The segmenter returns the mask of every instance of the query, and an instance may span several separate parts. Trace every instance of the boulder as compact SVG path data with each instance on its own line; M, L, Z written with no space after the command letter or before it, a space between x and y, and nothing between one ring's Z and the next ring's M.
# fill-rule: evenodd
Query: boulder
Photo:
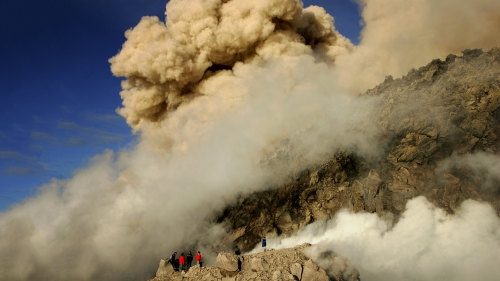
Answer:
M262 258L259 257L255 257L250 260L250 267L252 271L256 271L256 272L260 271L264 271L265 270L264 266L264 262Z
M301 281L328 281L330 280L328 276L324 270L318 266L310 259L304 264L304 267Z
M228 271L237 271L238 269L238 257L235 255L230 253L224 252L220 252L222 253L219 253L216 259L216 267Z
M165 275L168 275L174 272L174 269L168 259L161 259L157 270L156 275L157 277Z
M282 278L282 274L280 270L277 270L273 272L272 276L272 280L274 281L278 281L283 280Z
M299 280L301 280L302 276L302 265L299 263L294 263L290 268L290 270L291 274L297 278Z

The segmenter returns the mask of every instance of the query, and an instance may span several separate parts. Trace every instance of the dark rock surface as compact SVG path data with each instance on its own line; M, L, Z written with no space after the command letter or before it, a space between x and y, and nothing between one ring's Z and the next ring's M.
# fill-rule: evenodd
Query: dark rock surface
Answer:
M424 195L433 203L451 213L467 198L489 201L500 216L500 177L490 177L486 187L484 171L467 163L468 156L481 152L494 157L499 157L500 137L500 48L485 52L478 50L465 50L462 56L449 55L445 61L437 60L398 79L390 77L373 89L367 91L364 95L380 97L380 102L377 108L377 118L380 129L380 157L376 159L364 159L352 151L335 152L329 161L299 173L296 179L271 190L259 192L242 199L236 204L227 208L218 220L227 222L232 229L234 242L243 250L249 250L267 233L290 235L315 220L333 217L339 209L344 208L360 211L394 214L395 219L404 210L406 202L415 196Z

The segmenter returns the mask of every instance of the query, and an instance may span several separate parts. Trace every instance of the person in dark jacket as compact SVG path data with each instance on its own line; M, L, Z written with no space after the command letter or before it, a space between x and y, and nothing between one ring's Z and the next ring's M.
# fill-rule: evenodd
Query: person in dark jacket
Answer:
M190 250L187 256L186 255L187 261L187 269L190 270L188 269L192 266L193 256L191 251Z
M262 245L263 251L266 251L266 237L263 237L262 240Z
M176 256L177 252L175 252L171 255L170 262L171 263L173 268L174 268L174 271L177 271L178 270L178 266L175 265L177 265L176 262Z
M238 269L238 271L241 271L242 263L240 256L241 252L237 244L234 249L235 255L239 256L238 257L237 263Z

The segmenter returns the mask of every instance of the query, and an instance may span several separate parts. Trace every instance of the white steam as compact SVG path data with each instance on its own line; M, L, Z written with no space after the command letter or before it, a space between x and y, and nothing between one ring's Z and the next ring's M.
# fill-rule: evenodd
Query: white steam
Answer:
M378 133L373 114L374 98L352 96L339 89L359 78L362 88L366 77L371 81L370 70L375 76L393 71L376 64L354 74L345 65L362 68L365 64L350 56L353 45L335 30L332 17L319 7L302 8L300 0L172 0L167 4L166 25L155 17L144 17L136 27L126 32L127 40L119 54L110 59L112 72L127 79L123 84L123 107L119 111L135 131L140 133L140 142L133 150L96 156L92 164L67 181L54 181L40 189L40 194L0 215L0 276L3 280L146 280L154 271L157 260L186 245L197 244L206 256L212 241L225 240L221 227L210 223L215 214L240 195L276 184L295 172L323 160L337 150L350 150L366 157L376 156ZM353 57L359 52L379 61L387 59L386 50L375 57L369 49L378 50L384 45L364 38L373 32L387 32L365 16L366 25L361 44ZM388 225L367 214L363 217L374 221L373 232L387 231ZM408 44L395 45L388 49L398 58L407 50ZM405 63L398 71L425 62L426 58ZM382 8L381 18L391 22L395 15ZM371 14L378 7L367 3L363 15ZM442 216L459 226L464 220ZM409 29L408 41L420 42ZM343 231L359 227L347 223ZM465 6L475 8L479 4L464 2ZM470 46L465 43L456 48L489 46ZM491 4L488 14L499 6ZM361 267L362 277L368 271ZM466 36L483 35L470 32ZM469 39L465 42L484 42ZM422 1L409 1L416 5ZM393 249L400 249L400 242Z
M307 242L315 244L306 253L319 263L325 263L321 258L323 252L332 251L348 258L354 268L358 269L362 280L496 280L500 274L498 263L500 259L500 219L490 205L470 200L465 201L455 215L449 215L443 210L436 208L423 197L417 197L407 202L407 208L397 223L392 227L391 219L383 219L374 214L355 214L345 210L338 213L335 218L329 221L319 221L308 226L294 237L283 239L268 239L268 246L272 248L284 248Z

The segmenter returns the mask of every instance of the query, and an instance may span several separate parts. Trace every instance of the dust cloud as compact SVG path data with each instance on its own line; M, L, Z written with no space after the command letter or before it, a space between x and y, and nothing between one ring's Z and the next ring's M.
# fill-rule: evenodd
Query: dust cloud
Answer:
M144 17L136 26L125 33L127 39L119 53L110 60L112 73L125 79L122 84L123 107L118 110L139 137L139 142L133 149L117 152L108 151L95 157L88 167L76 172L74 178L64 181L54 180L41 188L38 195L0 214L0 277L8 280L145 280L154 273L158 259L186 247L201 249L209 260L214 241L225 241L227 236L222 226L214 224L215 215L239 196L273 185L306 167L322 161L337 151L350 150L366 158L377 157L379 134L373 113L377 98L350 94L388 74L397 74L426 61L429 56L439 56L450 50L440 47L439 38L423 41L414 32L423 31L410 24L404 34L404 25L395 26L396 31L388 33L383 24L401 17L401 4L386 7L379 1L362 2L365 24L361 45L354 46L334 28L334 18L317 6L304 8L300 0L172 0L166 4L166 22L154 17ZM484 46L486 34L461 29L463 44L455 46L456 50L466 47L486 47L496 43L493 38ZM484 10L480 2L464 2L462 12L490 15L499 8L493 2ZM400 67L392 67L404 55L413 56L419 48L410 43L425 45L429 51L418 59L403 61ZM405 43L387 49L383 39L387 34L406 38ZM429 30L447 21L433 14L426 26ZM412 6L428 8L430 1L410 1ZM448 219L460 228L461 218ZM369 264L360 268L362 273L372 270ZM486 18L474 24L484 27ZM380 40L374 40L375 32L381 32ZM414 19L428 14L412 13ZM453 18L445 32L458 21ZM360 253L354 247L351 253L354 257ZM374 223L384 229L384 221ZM466 35L479 38L465 40ZM388 60L388 67L379 64ZM479 207L486 214L488 207ZM440 1L444 6L452 1ZM406 248L395 244L394 249Z

